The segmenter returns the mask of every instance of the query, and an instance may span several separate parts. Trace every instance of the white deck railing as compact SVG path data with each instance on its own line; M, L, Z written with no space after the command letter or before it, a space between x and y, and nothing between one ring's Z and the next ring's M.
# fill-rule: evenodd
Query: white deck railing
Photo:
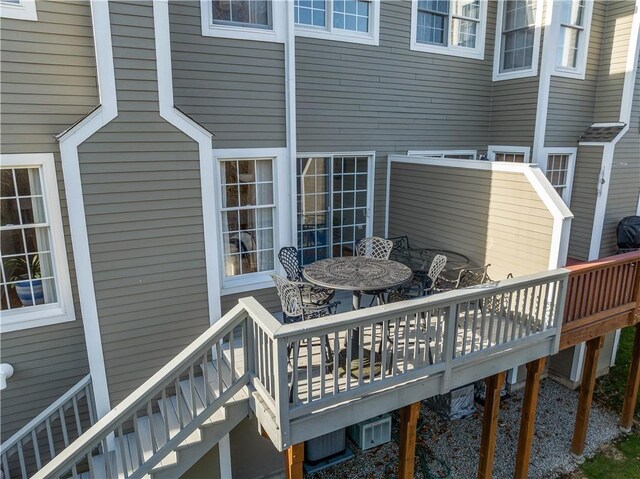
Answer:
M282 325L253 298L246 298L101 420L34 477L41 478L76 477L80 471L92 468L92 458L114 449L117 457L118 437L137 433L136 425L141 417L150 417L167 405L166 397L187 389L185 413L180 417L178 430L165 430L164 439L153 444L152 452L139 450L137 463L128 468L124 477L139 478L148 473L245 385L250 385L269 415L272 427L264 426L279 449L290 446L290 427L298 419L358 398L372 396L394 387L401 387L430 376L441 375L443 392L449 389L452 371L461 365L471 366L491 360L492 364L500 361L501 353L531 346L543 341L551 341L553 353L557 350L568 271L556 270L463 290L286 325ZM197 384L209 385L199 392L202 404L195 404ZM119 467L115 461L105 461L107 467ZM506 362L501 370L510 369L515 364ZM345 374L346 364L351 364L351 374ZM210 363L216 365L213 370L206 367Z
M53 403L6 441L0 445L1 464L5 477L9 478L11 471L15 471L22 479L26 479L39 469L59 452L77 438L91 425L95 422L95 411L90 376L88 374Z

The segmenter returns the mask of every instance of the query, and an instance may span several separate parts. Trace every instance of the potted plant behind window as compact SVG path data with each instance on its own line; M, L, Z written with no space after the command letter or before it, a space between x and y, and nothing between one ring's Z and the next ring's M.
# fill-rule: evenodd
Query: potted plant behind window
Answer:
M40 261L37 254L32 256L31 254L29 264L24 256L18 257L8 258L4 260L3 264L8 281L13 283L11 286L15 288L16 293L23 306L30 306L44 303L44 295L42 286ZM29 269L31 272L31 278L30 280Z

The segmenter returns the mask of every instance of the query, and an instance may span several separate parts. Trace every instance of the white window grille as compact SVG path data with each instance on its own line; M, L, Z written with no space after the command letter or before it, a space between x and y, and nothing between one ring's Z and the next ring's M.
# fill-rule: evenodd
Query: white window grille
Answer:
M271 19L271 8L270 1L266 0L213 0L213 23L256 28L270 28L272 24Z
M556 2L557 30L558 34L555 73L556 75L583 78L585 70L588 41L593 5L593 1L581 0L561 0Z
M415 50L469 57L474 58L482 58L484 54L484 35L486 20L486 12L487 2L479 0L414 0L412 18L412 39L411 48Z
M570 155L568 154L549 154L547 158L546 175L551 184L560 196L564 198L566 189L568 185L568 178Z

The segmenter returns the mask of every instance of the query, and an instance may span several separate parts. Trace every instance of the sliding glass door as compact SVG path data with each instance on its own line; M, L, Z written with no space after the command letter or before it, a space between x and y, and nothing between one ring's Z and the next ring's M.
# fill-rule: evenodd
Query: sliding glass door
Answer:
M367 236L371 230L370 220L371 192L370 184L373 159L369 156L354 156L329 155L325 156L303 157L297 159L297 217L298 247L301 253L301 264L309 264L318 260L330 257L349 256L355 254L355 245L358 240Z

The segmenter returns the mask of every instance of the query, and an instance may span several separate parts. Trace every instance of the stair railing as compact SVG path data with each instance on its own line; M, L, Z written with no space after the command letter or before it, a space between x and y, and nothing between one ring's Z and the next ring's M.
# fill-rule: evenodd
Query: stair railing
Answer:
M6 441L0 445L1 466L6 478L17 476L26 479L50 460L77 438L95 422L95 408L91 380L91 376L87 375L28 423Z
M85 472L89 472L91 477L97 477L93 458L102 455L104 459L104 473L108 477L140 478L150 473L161 461L249 382L250 373L248 368L252 361L249 344L257 328L253 327L254 322L241 305L237 305L176 356L166 365L102 418L98 422L35 475L34 479L69 477L78 477ZM177 430L171 430L167 420L160 424L154 420L154 414L163 413L167 417L167 400L172 397L184 402L183 407L176 408L180 425ZM151 438L151 451L143 447L139 421L145 418ZM133 434L134 441L128 440L129 446L136 449L136 454L127 454L124 435ZM196 378L204 380L204 390L196 392ZM186 381L188 382L188 394L179 394ZM196 397L201 397L203 404L196 404ZM242 351L242 357L238 357L237 351ZM210 368L208 364L215 364L215 368Z

